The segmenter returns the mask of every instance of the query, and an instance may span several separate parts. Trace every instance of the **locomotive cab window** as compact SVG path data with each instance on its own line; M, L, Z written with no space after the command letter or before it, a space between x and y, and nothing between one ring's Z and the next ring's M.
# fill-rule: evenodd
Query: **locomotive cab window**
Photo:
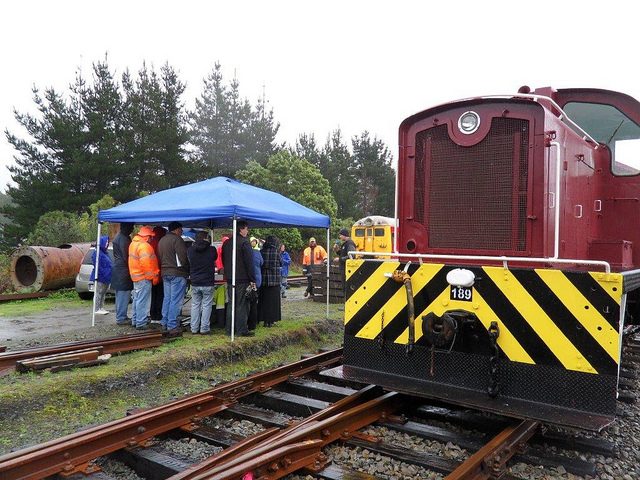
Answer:
M612 154L612 174L622 176L627 176L640 174L640 126L615 107L610 105L584 102L569 102L563 107L568 116L597 141L608 146Z
M384 228L375 228L374 231L374 236L379 237L383 237L385 236L385 232Z
M365 235L365 230L362 228L358 228L356 229L355 230L355 237L364 237Z

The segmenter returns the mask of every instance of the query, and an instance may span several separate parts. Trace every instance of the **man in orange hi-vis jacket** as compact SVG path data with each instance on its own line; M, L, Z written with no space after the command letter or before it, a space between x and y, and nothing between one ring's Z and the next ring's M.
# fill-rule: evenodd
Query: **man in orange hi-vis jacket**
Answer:
M131 277L134 286L132 324L138 330L144 330L148 328L148 320L151 304L151 295L152 285L158 284L160 277L160 271L158 261L153 248L149 241L155 234L153 230L150 226L143 226L138 233L133 239L129 249L128 263Z
M303 272L307 277L308 283L307 288L304 294L305 297L309 296L313 297L313 288L311 266L314 265L321 265L327 260L327 253L323 246L317 245L315 237L311 237L309 240L309 246L304 250L302 263L303 265Z

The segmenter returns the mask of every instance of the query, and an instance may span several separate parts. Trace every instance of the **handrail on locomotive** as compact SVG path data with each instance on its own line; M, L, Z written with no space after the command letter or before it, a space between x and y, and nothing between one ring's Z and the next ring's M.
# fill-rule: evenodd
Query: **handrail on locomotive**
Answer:
M515 263L519 262L524 263L545 262L572 265L590 265L599 266L603 268L606 274L611 273L611 267L609 262L597 260L564 259L551 257L538 258L526 257L486 256L462 255L415 254L410 254L395 252L373 252L353 251L348 253L349 257L353 259L357 256L368 257L375 259L375 257L404 258L417 259L421 265L424 259L451 260L466 261L464 260L497 262L502 263L505 269L508 268L507 263L511 262Z

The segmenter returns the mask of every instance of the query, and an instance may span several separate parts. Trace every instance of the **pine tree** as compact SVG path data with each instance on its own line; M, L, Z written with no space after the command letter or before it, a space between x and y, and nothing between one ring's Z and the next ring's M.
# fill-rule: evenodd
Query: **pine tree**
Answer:
M338 207L338 218L358 218L361 213L354 198L354 194L357 190L358 180L356 176L354 161L347 145L343 142L341 130L339 128L332 132L328 138L324 148L324 155L328 158L325 176L330 182Z
M86 185L75 164L86 158L86 152L82 150L81 133L78 128L81 123L80 114L72 109L60 94L53 89L46 89L43 94L34 86L33 96L39 115L24 114L15 110L14 115L17 121L25 130L32 141L25 139L5 130L6 137L17 153L14 157L15 165L9 167L14 185L10 185L7 192L13 202L2 209L12 222L4 228L5 241L14 245L22 242L31 228L45 212L53 210L64 210L70 208L74 202L73 195L84 193Z
M197 156L200 161L207 166L213 176L221 175L227 171L227 161L225 155L228 147L226 143L227 129L225 122L229 115L226 99L227 95L223 80L221 65L216 63L213 70L204 80L203 91L200 98L196 99L195 111L192 117L192 141L197 150Z
M198 162L190 163L187 159L186 145L190 138L188 127L188 117L182 97L185 90L185 84L180 81L175 70L166 63L161 69L161 89L159 118L157 123L160 136L156 141L160 149L159 155L160 166L168 186L170 188L206 178L208 177Z
M141 191L154 191L183 184L202 176L202 170L187 162L185 147L188 140L187 115L183 101L184 85L169 65L163 66L159 76L144 64L135 80L125 71L120 85L105 60L94 64L90 84L78 73L66 96L50 88L41 93L35 86L33 92L38 114L13 113L27 134L24 139L7 130L5 135L16 151L16 164L10 168L15 185L7 190L12 202L1 210L12 220L3 230L3 241L16 244L22 241L45 212L56 210L78 214L105 195L110 193L116 201L123 202L138 197Z
M273 110L267 110L267 101L264 93L262 97L258 100L254 109L252 109L248 130L246 150L246 157L265 165L268 159L277 152L278 148L275 139L280 126L274 119L274 115Z
M369 133L365 131L361 134L352 138L353 158L358 185L355 191L354 202L360 212L361 216L375 215L394 216L395 173L391 165L391 153L382 141L376 138L371 139Z
M240 96L240 84L236 77L229 84L225 86L221 65L216 63L212 72L205 78L202 94L197 100L191 123L193 131L192 141L197 150L197 158L208 167L212 175L221 175L233 177L236 171L245 167L251 159L264 165L271 154L277 151L275 137L280 125L274 121L273 111L266 108L267 100L263 97L254 108L248 100Z

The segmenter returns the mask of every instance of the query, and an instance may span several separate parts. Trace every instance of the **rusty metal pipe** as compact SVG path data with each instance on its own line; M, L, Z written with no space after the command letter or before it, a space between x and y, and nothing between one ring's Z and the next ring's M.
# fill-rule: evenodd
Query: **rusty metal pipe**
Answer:
M64 244L58 247L34 246L22 246L15 250L11 258L11 279L15 290L29 289L33 291L48 290L73 286L80 266L85 255L91 247L91 243L77 243L75 244Z

